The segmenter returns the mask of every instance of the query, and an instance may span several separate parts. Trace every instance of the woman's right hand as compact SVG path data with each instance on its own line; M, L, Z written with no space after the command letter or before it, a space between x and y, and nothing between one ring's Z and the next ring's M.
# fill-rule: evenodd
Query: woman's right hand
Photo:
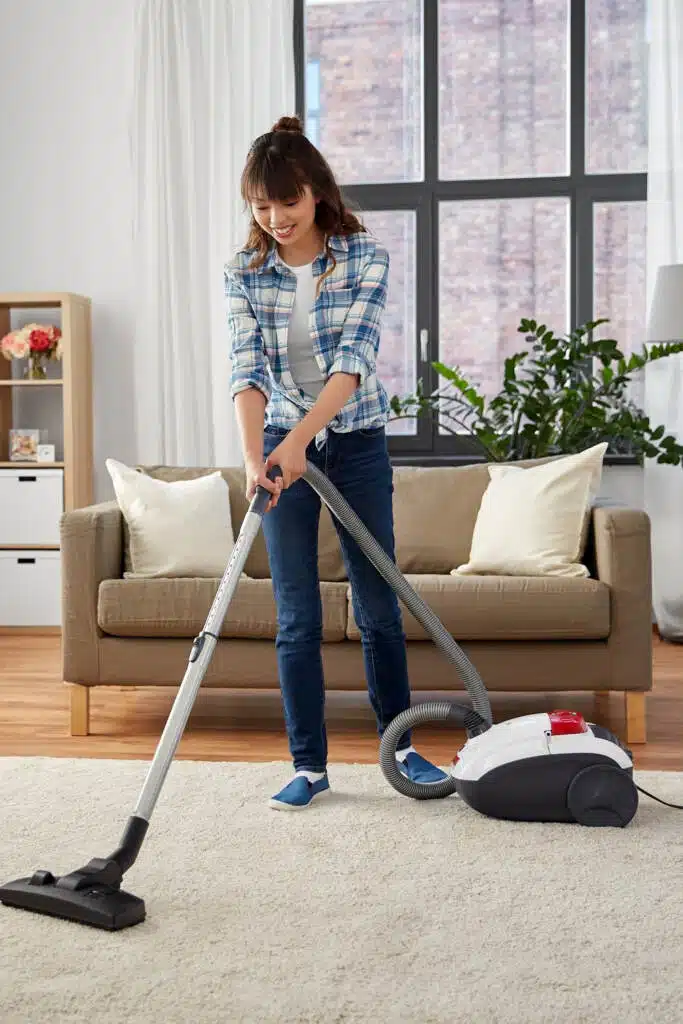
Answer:
M253 460L248 460L245 462L246 484L246 496L248 501L252 500L255 494L257 486L261 486L270 491L272 496L266 509L266 512L277 505L282 488L283 478L279 475L274 482L267 477L265 462Z

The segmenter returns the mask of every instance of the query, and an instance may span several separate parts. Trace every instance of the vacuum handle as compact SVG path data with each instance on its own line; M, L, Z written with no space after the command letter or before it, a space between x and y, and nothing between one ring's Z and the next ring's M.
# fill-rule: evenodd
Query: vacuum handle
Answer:
M259 515L264 515L271 497L271 492L264 487L260 485L257 486L255 495L252 504L251 510ZM282 476L282 469L278 466L271 466L266 473L267 478L274 482L277 478Z

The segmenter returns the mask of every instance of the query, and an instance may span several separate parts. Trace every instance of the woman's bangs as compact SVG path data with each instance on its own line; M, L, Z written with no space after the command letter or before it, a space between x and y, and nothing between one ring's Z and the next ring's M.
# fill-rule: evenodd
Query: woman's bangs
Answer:
M260 162L254 161L248 170L245 180L245 199L249 202L253 202L259 199L280 202L290 201L303 195L304 191L304 184L296 173L296 168L287 160L267 158Z

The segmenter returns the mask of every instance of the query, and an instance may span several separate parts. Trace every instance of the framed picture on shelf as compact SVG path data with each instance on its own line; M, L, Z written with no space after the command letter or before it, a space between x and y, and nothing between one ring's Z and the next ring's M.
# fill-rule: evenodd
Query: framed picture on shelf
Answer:
M40 442L40 430L32 428L14 428L9 430L9 461L38 462L38 446Z

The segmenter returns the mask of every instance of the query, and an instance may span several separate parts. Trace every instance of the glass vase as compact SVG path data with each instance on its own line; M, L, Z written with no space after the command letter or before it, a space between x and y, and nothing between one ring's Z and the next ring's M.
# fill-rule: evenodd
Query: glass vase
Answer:
M28 364L25 370L24 375L25 379L34 380L41 380L47 378L47 372L45 364L41 356L36 354L33 354L28 356Z

